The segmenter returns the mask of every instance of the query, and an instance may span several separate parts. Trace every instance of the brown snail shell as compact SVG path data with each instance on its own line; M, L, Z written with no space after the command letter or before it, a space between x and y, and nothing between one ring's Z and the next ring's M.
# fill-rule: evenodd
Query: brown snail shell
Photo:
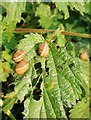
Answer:
M47 43L46 42L42 42L44 43L39 44L38 49L38 54L42 57L47 57L49 52L49 47Z
M17 74L21 74L25 73L28 69L29 67L29 63L27 63L27 62L23 60L24 61L20 61L15 67L15 71Z
M24 59L25 53L23 50L18 50L13 56L13 60L16 62L18 62Z
M80 54L80 58L85 61L89 58L89 57L86 51L84 51Z

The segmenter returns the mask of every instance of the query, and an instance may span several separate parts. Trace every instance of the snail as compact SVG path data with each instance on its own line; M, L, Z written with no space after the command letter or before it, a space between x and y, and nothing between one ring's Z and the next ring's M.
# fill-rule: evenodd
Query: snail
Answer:
M21 74L25 73L28 69L29 67L29 63L27 63L27 62L23 60L24 61L20 61L15 67L15 71L17 74Z
M25 53L23 50L18 50L13 56L13 60L16 62L18 62L24 59Z
M83 51L80 55L80 59L84 60L85 62L89 57L86 51Z
M47 43L46 42L42 42L44 43L39 44L38 49L38 54L42 57L47 57L49 52L49 47Z

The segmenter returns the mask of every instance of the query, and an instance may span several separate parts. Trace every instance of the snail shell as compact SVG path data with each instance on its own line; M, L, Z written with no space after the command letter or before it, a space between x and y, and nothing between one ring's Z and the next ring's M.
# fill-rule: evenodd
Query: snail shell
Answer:
M28 70L29 66L29 65L26 61L22 60L24 61L20 61L15 67L15 72L18 74L22 74L24 73Z
M13 60L16 62L18 62L24 59L25 53L23 50L18 50L13 56Z
M80 58L85 61L89 58L89 57L86 51L84 51L80 54Z
M40 44L39 43L38 52L41 57L47 57L49 52L49 47L47 43L46 42L44 42Z

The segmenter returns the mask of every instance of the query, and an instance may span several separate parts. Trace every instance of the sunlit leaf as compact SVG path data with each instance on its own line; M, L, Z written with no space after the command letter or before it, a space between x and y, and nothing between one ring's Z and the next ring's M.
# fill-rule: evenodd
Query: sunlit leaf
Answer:
M70 117L71 118L89 118L89 102L81 101L80 101L73 107L74 108L70 110L70 114L71 112Z

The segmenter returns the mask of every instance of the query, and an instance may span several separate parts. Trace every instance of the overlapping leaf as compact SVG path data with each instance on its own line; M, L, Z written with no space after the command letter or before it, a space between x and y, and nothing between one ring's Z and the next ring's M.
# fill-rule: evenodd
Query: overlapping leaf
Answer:
M3 37L6 37L7 35L8 41L10 41L13 34L13 32L17 23L21 21L22 18L21 17L22 12L24 12L26 3L22 2L18 3L20 2L12 2L8 3L6 2L2 2L0 3L7 11L7 15L6 16L2 21L1 25L2 25L1 33Z
M33 70L34 72L35 70L34 74L38 75L37 74L35 69L34 71L34 64L41 61L42 69L45 70L45 67L50 70L46 71L48 72L44 71L45 74L41 73L43 74L43 88L42 90L43 94L43 98L37 102L35 99L34 101L31 95L30 96L29 100L28 97L25 102L25 109L24 113L26 117L32 118L37 117L41 118L40 114L41 114L44 113L47 118L62 118L62 117L66 118L64 107L63 105L64 103L70 107L72 106L70 105L75 105L77 99L78 101L81 96L82 92L82 89L81 89L85 83L82 79L81 77L82 77L80 73L80 66L81 64L78 58L76 58L75 53L75 48L73 44L71 43L67 44L66 47L62 47L57 49L55 43L50 44L50 50L49 55L47 61L47 66L45 66L45 59L38 57L36 53L36 49L37 49L36 45L41 42L45 40L44 39L41 35L32 33L32 34L24 36L27 38L22 39L17 47L17 49L21 49L25 51L26 53L26 58L25 56L26 61L30 61L31 64L29 69L24 76L22 76L20 80L17 83L15 87L15 91L16 91L18 96L17 96L19 100L23 100L25 95L27 94L30 88L29 86L32 77L33 80ZM34 107L35 105L35 111L37 111L37 115L33 114L31 108ZM32 61L34 57L36 58L36 62L32 64L31 59ZM43 104L44 105L42 113L41 113L42 105ZM34 105L34 106L31 105L32 101ZM39 109L37 109L38 107L39 105Z
M68 7L69 5L73 11L73 7L74 8L79 11L80 11L81 14L83 14L84 10L84 2L73 2L65 1L67 2L61 1L62 2L57 2L54 0L51 1L55 2L56 6L59 10L64 12L65 18L66 20L69 16L69 12Z

